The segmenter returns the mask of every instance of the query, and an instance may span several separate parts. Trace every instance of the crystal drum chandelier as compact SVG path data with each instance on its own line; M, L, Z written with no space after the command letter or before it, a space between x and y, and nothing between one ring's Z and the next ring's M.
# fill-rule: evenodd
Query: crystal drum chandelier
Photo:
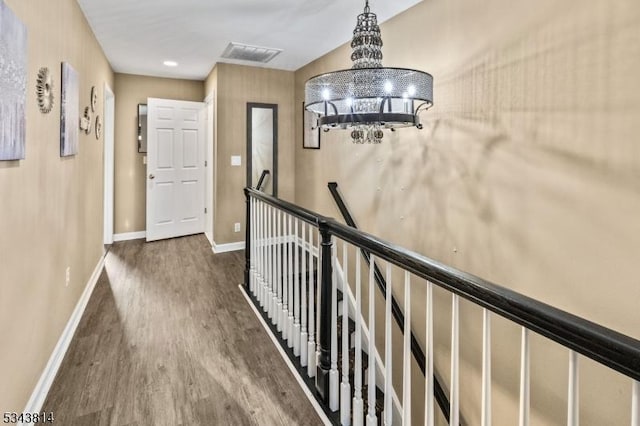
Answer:
M318 125L326 131L333 128L350 129L353 143L380 143L383 137L383 130L414 126L421 129L418 113L433 106L433 77L427 73L411 69L382 67L382 40L376 14L370 12L369 1L366 0L364 12L358 16L351 43L352 51L351 57L353 64L352 68L326 73L310 78L305 85L305 108L318 115Z

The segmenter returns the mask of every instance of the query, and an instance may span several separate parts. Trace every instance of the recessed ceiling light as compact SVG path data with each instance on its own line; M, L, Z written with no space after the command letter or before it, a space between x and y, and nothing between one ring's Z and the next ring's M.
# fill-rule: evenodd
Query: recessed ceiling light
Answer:
M170 67L175 67L179 64L175 61L169 60L167 60L163 62L164 65Z

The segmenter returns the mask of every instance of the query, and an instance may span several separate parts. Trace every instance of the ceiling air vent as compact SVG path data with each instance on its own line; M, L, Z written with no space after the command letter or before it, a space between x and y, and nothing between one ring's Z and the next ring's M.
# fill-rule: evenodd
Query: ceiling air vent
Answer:
M224 58L247 61L266 63L270 61L282 51L282 49L264 47L247 45L239 43L231 42L227 47L221 56Z

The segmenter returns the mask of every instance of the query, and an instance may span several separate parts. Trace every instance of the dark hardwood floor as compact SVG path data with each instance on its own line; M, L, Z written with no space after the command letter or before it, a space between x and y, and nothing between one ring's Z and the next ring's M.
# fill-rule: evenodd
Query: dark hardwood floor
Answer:
M113 244L106 259L106 264L43 408L54 413L57 425L314 425L322 423L237 287L243 280L244 252L237 252L213 255L206 237L200 235L147 243L141 240Z

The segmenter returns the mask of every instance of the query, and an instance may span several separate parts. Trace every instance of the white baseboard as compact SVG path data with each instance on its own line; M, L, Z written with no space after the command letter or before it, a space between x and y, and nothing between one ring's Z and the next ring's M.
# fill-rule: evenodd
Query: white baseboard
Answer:
M141 231L137 232L123 233L113 235L113 241L115 242L132 240L139 239L145 239L146 237L146 231Z
M93 291L103 269L105 261L105 255L102 255L97 264L60 337L38 381L24 410L25 413L36 413L40 412L49 391L66 353Z
M326 414L321 407L304 382L303 382L291 361L281 347L277 339L273 334L271 330L249 297L246 293L241 285L238 285L239 289L256 316L271 339L301 388L309 400L322 421L324 425L332 425Z
M244 250L245 246L245 242L243 241L233 243L221 244L216 244L215 241L212 244L212 251L216 254L235 251Z
M213 236L212 232L205 232L205 236L206 236L210 244L213 246L214 243Z

